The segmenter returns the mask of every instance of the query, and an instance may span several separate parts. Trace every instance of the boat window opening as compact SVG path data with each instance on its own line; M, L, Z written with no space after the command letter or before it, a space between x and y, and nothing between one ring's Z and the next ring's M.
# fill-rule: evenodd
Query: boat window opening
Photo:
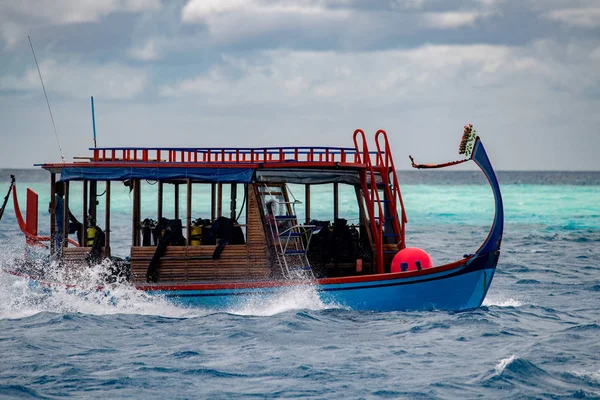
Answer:
M319 276L335 277L352 275L369 271L370 261L368 255L372 251L361 215L360 206L361 197L357 197L355 185L341 183L310 185L309 196L311 205L309 224L316 226L308 252L310 263Z
M236 235L238 244L245 243L246 229L246 184L214 184L188 181L180 182L149 182L141 181L140 205L139 218L134 217L138 222L140 240L136 242L137 234L133 234L132 246L156 246L159 240L154 232L160 220L157 210L168 220L176 220L177 224L181 223L181 231L186 243L190 245L215 245L215 239L210 231L212 224L217 218L211 218L215 215L230 218L234 213L239 223L235 227L236 231L241 229L241 235ZM131 191L131 197L135 207L135 191ZM221 205L213 202L221 197ZM216 214L215 210L220 210L221 214Z

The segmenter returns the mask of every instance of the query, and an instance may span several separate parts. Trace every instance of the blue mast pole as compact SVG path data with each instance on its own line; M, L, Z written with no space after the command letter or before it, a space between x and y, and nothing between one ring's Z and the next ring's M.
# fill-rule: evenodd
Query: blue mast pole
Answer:
M91 98L91 108L92 114L93 132L94 145L95 149L97 147L96 142L96 129L95 120L94 103L94 99L92 95Z

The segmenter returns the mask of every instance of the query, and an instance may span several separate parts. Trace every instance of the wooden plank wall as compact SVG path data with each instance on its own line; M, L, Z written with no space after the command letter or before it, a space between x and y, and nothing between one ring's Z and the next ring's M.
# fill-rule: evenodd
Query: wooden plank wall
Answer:
M89 247L67 247L62 249L62 256L61 260L64 266L65 278L76 282L79 279L85 279L88 270L90 266L86 258L92 249ZM105 254L105 250L104 246L101 250L101 257L104 258Z
M270 273L268 252L261 211L254 185L248 185L246 241L246 245L227 245L218 260L212 260L212 255L216 246L212 245L192 246L169 246L161 260L159 270L159 282L227 281L238 280L257 280L269 278ZM130 260L131 266L131 276L133 282L145 282L147 269L156 249L155 247L132 247Z

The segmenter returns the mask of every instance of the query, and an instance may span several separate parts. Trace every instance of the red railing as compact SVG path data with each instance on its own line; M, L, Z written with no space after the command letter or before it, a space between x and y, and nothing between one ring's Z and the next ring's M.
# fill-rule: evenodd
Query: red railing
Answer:
M91 148L94 162L145 162L196 163L263 163L297 161L295 162L358 163L361 158L354 148L326 147L272 147L268 148Z

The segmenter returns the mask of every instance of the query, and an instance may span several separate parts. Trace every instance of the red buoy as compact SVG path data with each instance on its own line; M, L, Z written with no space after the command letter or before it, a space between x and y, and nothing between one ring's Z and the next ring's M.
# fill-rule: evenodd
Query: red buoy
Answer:
M432 268L434 263L428 253L419 248L409 247L398 252L394 257L391 264L391 272L396 272L415 271L423 269Z

